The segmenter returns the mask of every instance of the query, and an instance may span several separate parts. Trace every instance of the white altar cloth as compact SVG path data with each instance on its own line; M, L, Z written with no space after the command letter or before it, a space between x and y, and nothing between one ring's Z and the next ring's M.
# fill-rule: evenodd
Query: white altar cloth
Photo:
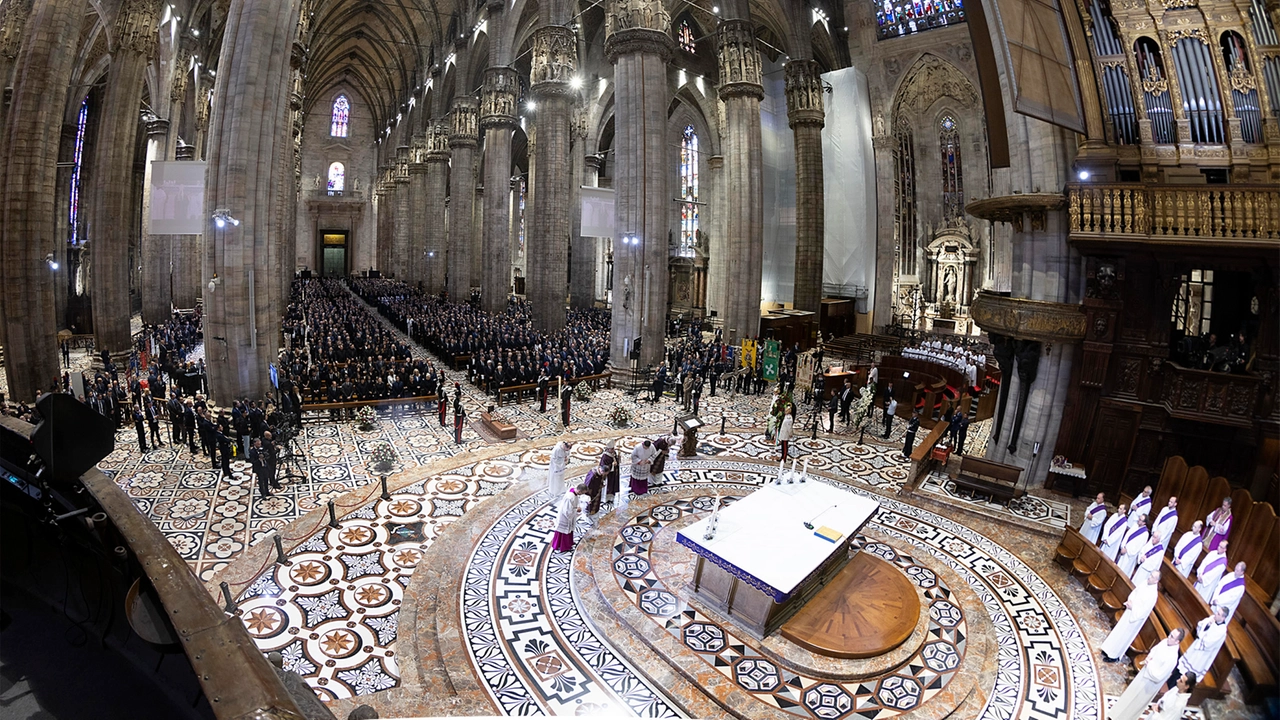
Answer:
M880 502L810 478L808 482L782 485L770 484L720 510L718 533L712 540L703 540L710 515L680 531L676 537L678 542L773 597L776 602L783 602L837 550L844 551L850 538L859 531L878 509ZM815 535L814 531L824 525L844 534L834 543ZM813 525L813 529L805 528L806 521Z

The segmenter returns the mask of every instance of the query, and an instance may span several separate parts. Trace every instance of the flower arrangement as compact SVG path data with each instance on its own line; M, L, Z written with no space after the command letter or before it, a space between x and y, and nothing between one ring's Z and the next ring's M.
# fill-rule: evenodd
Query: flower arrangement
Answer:
M590 400L592 396L591 388L584 382L579 382L574 386L573 393L573 398L578 401L583 402Z
M861 440L861 435L871 423L873 411L874 388L870 385L866 385L860 391L851 408L850 415L853 426L859 431Z
M371 458L375 466L381 468L386 468L391 466L395 461L397 456L390 443L382 442L373 447L371 454Z
M359 424L359 429L367 431L373 429L376 421L376 412L371 406L365 405L357 409L356 418Z
M625 427L631 424L632 418L631 412L625 406L617 405L612 411L610 417L611 424L616 427Z

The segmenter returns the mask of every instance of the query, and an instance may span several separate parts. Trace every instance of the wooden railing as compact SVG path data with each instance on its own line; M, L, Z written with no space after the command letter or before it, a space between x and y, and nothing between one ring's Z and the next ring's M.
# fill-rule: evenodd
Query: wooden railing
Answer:
M1164 367L1161 401L1169 413L1177 418L1245 427L1252 425L1262 393L1262 377L1251 374L1231 374L1186 368L1166 360Z
M1249 242L1280 240L1280 189L1267 185L1155 186L1138 183L1092 184L1068 185L1068 207L1071 233L1135 237L1158 242L1216 238Z

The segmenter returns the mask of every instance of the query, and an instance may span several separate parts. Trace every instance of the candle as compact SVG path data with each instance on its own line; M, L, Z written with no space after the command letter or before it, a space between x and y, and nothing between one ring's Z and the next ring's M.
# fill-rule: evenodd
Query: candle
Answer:
M809 461L810 460L806 457L805 461L803 465L803 474L807 476L807 472Z
M796 470L797 460L793 459L792 467L791 470L792 474L795 474Z

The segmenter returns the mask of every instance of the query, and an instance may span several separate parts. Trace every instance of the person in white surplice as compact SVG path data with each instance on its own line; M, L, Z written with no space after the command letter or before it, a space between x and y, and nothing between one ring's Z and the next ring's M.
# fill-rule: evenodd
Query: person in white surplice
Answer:
M1159 572L1164 556L1166 545L1160 535L1154 533L1137 558L1135 570L1132 579L1135 585L1144 584L1149 574Z
M566 439L557 443L551 454L548 478L548 492L551 498L561 498L564 494L566 489L565 482L565 475L569 457L569 453L572 443Z
M1162 688L1176 667L1179 657L1179 645L1185 631L1180 628L1175 628L1164 641L1159 643L1149 651L1146 662L1107 716L1109 720L1138 720L1151 701Z
M1196 683L1196 676L1184 673L1179 678L1178 682L1163 695L1157 704L1157 714L1150 720L1180 720L1189 700L1191 692Z
M1085 518L1081 526L1080 531L1084 538L1097 545L1099 544L1099 537L1106 518L1106 503L1104 493L1098 493L1095 501L1089 505L1085 512Z
M1132 577L1140 555L1149 538L1149 533L1145 525L1140 524L1129 530L1121 547L1117 562L1125 576Z
M1203 546L1202 539L1203 522L1198 520L1193 525L1192 529L1184 533L1175 546L1173 554L1172 562L1176 570L1185 577L1190 577Z
M1228 620L1233 617L1246 589L1246 582L1245 577L1246 565L1243 561L1236 564L1234 573L1222 576L1208 601L1211 606L1220 606L1226 608Z
M1195 584L1195 589L1205 601L1209 602L1220 579L1228 567L1227 552L1228 542L1222 541L1216 550L1209 551L1201 561L1197 573Z
M1127 525L1126 505L1121 504L1113 515L1104 523L1104 527L1099 539L1101 552L1111 560L1115 562L1120 547L1124 539Z
M1159 535L1163 538L1168 539L1172 537L1177 525L1177 497L1170 497L1166 506L1162 508L1151 526L1151 531L1153 535Z
M1159 594L1159 573L1148 575L1146 583L1138 586L1132 591L1124 604L1126 610L1102 644L1101 651L1105 660L1109 662L1116 662L1123 657L1147 620L1155 605Z
M1226 608L1215 606L1211 617L1204 618L1196 625L1196 639L1189 647L1179 663L1179 668L1183 673L1192 672L1198 677L1202 677L1208 672L1225 640L1228 629L1228 620Z

